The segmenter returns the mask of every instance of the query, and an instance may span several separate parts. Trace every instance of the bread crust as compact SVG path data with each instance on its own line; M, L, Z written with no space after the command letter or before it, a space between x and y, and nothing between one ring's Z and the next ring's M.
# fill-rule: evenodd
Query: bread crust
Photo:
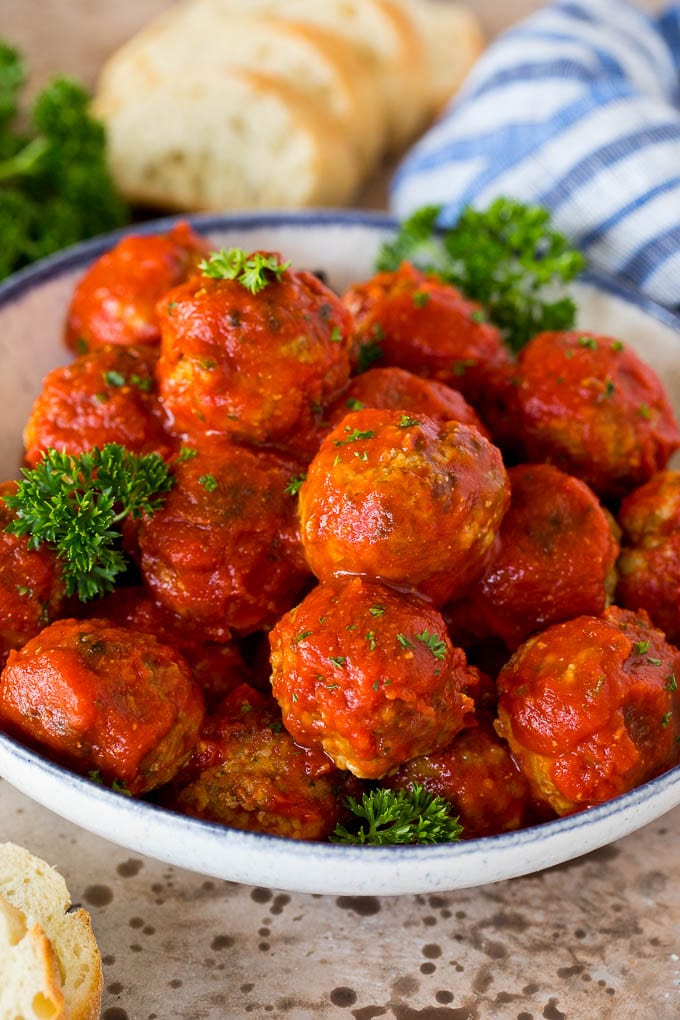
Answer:
M71 909L71 900L64 879L54 868L22 847L6 842L0 844L0 899L14 909L13 922L16 930L16 912L23 916L29 938L42 963L44 976L52 975L51 993L57 1001L60 992L63 1003L63 1012L54 1014L49 1020L96 1020L100 1016L103 981L101 955L92 929L90 915L83 908ZM50 959L55 963L50 972Z
M38 1016L47 1017L51 1020L69 1020L56 958L51 943L40 926L36 924L28 930L25 915L0 893L0 1017L24 1016L27 1020L38 1020ZM40 1009L39 1014L36 1009L36 1003Z

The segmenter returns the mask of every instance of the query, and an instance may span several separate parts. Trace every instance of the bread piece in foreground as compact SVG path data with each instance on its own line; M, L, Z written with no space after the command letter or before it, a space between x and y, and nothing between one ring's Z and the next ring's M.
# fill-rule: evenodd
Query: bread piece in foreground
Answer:
M343 204L352 199L361 177L361 166L347 137L330 117L322 115L317 105L264 75L239 70L209 69L186 73L170 81L162 81L120 101L102 95L93 105L93 112L104 121L108 133L110 166L118 187L129 201L177 210L233 210L289 208Z
M49 940L40 926L36 924L28 931L24 914L0 894L0 1017L5 1018L21 1017L25 1020L67 1020L66 1008L56 958Z
M35 939L38 947L40 929L48 940L56 961L65 1007L64 1013L41 1012L37 1014L43 1020L95 1020L100 1016L103 981L101 957L92 928L89 914L82 908L71 909L71 901L64 879L55 869L20 846L7 842L0 844L0 895L17 911L24 916L29 938ZM16 937L18 921L15 914L5 911L5 923L8 931L7 942ZM1 1017L14 1015L0 1012Z

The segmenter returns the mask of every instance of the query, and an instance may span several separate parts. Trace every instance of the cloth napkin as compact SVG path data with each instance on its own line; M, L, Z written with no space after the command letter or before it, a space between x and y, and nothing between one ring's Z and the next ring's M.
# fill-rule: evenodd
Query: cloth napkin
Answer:
M680 4L671 5L656 19L624 0L556 0L501 36L482 56L457 96L438 121L404 158L391 183L390 209L400 220L424 204L443 204L441 226L452 224L466 203L482 209L501 194L551 209L554 227L568 236L584 253L592 267L619 276L664 305L680 307Z

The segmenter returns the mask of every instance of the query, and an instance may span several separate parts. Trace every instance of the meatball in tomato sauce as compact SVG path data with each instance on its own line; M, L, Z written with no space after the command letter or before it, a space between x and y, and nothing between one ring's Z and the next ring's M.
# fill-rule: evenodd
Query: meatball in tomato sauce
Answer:
M416 590L440 604L460 593L483 571L493 550L496 535L509 501L509 487L500 452L473 427L456 422L438 422L422 414L416 417L401 411L369 409L350 413L328 434L310 465L299 498L301 536L311 569L321 581L343 573L360 574Z
M307 272L286 269L273 277L255 294L239 281L200 275L168 293L158 305L162 334L159 374L161 397L178 433L189 436L218 432L240 442L280 445L305 457L319 444L317 438L326 406L345 385L349 376L350 316L335 294L316 277Z
M393 789L409 790L415 783L448 801L462 826L462 839L475 838L515 830L524 826L532 816L532 803L528 781L515 762L506 743L495 732L491 717L484 714L478 717L478 725L460 732L448 746L435 753L412 759L383 780L383 785Z
M427 274L404 262L398 271L378 273L370 279L351 286L342 297L356 322L352 351L353 366L360 371L374 363L383 366L397 366L419 375L443 382L462 392L473 405L483 401L489 379L500 367L511 363L511 357L497 329L486 321L480 305L465 298L456 288L433 275Z
M508 471L512 500L500 528L498 550L487 570L459 602L446 607L454 632L464 644L466 632L477 638L493 636L502 639L508 647L515 648L531 634L553 623L584 614L599 615L611 601L616 580L615 565L619 549L615 523L586 484L549 464L515 466Z
M177 444L164 427L164 413L156 394L155 369L158 358L157 350L150 346L106 347L98 348L77 358L69 365L52 370L45 378L39 395L34 403L24 431L25 459L30 466L35 466L48 448L54 448L75 456L95 446L101 447L109 443L119 443L136 454L158 453L167 458Z
M62 612L65 601L65 591L60 563L54 550L44 544L31 549L29 537L11 534L6 530L16 518L15 512L7 506L3 497L16 495L18 485L14 480L0 484L0 666L4 663L10 649L18 649L28 640L36 635Z
M498 733L507 740L513 754L530 783L535 797L563 816L624 793L675 765L679 761L680 701L677 678L680 674L680 651L666 642L662 632L654 628L647 614L611 607L601 617L583 616L551 626L522 645L499 674Z
M341 801L348 786L348 775L340 773L323 753L299 747L282 725L280 711L271 698L245 684L236 688L206 720L191 758L164 797L164 804L186 814L241 829L306 840L325 839L331 834L341 816Z
M661 381L630 347L618 340L592 333L566 331L542 333L533 338L520 353L516 370L518 382L516 390L517 430L528 460L547 460L585 481L602 499L617 499L647 481L658 470L664 468L673 452L680 447L680 432Z
M619 509L618 520L623 530L622 550L618 563L619 578L616 593L616 602L629 609L644 609L658 627L665 632L669 641L680 645L680 471L667 470L656 474L644 485L632 492L622 503Z
M347 413L365 408L381 408L407 411L411 415L423 414L440 421L456 421L475 426L483 434L487 434L476 412L458 390L432 379L426 379L396 367L372 368L352 378L346 390L330 407L326 417L331 426L338 424Z
M184 627L194 627L206 640L227 641L232 630L243 634L268 626L293 605L310 578L299 537L295 496L291 494L291 483L296 479L297 466L269 451L255 451L214 440L186 452L196 455L178 459L174 472L174 484L161 509L141 521L138 536L142 576L154 599L181 620Z
M378 779L406 760L444 747L469 721L473 702L464 692L472 677L463 652L451 645L441 614L421 599L357 577L334 580L314 588L300 604L279 620L270 633L273 693L281 708L285 727L299 744L324 751L337 766L365 779Z
M59 619L16 651L12 651L0 678L0 726L11 735L46 752L57 761L83 774L98 772L105 784L120 783L132 794L141 794L167 783L186 762L198 736L204 713L204 701L185 660L176 652L150 635L116 627L104 620Z
M186 223L180 223L164 234L144 234L127 236L93 263L76 286L68 309L65 333L67 345L78 354L103 345L154 344L160 340L160 332L156 310L156 303L167 291L181 283L196 270L200 261L208 255L209 245Z

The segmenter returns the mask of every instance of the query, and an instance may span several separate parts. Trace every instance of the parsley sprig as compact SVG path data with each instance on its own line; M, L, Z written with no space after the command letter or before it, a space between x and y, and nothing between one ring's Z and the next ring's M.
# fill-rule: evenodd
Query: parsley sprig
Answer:
M16 516L6 529L10 533L29 536L29 546L34 549L43 543L53 546L63 563L63 574L66 592L85 601L112 590L115 577L126 569L127 563L118 545L120 522L128 515L134 518L153 513L162 505L164 496L173 484L167 465L159 454L136 455L119 444L111 443L75 456L50 448L35 468L23 470L16 494L3 497Z
M243 286L253 294L257 294L275 279L279 278L285 270L289 268L290 262L281 263L276 255L257 252L250 254L239 248L228 248L214 252L199 263L199 268L205 277L217 279L234 280Z
M574 323L576 309L573 300L563 292L563 286L575 278L585 266L584 256L571 247L564 236L551 228L549 211L539 206L530 206L505 198L498 198L483 212L466 207L453 227L438 229L442 206L425 206L403 222L395 239L384 244L378 253L377 267L382 270L396 270L404 260L455 285L469 298L482 304L512 350L517 351L535 334L544 330L569 329Z
M408 790L394 790L378 788L363 793L361 800L351 797L347 797L347 806L360 824L349 829L340 823L336 827L330 841L364 845L429 844L459 840L462 830L458 818L451 814L451 805L445 799L428 791L421 785L415 784Z

